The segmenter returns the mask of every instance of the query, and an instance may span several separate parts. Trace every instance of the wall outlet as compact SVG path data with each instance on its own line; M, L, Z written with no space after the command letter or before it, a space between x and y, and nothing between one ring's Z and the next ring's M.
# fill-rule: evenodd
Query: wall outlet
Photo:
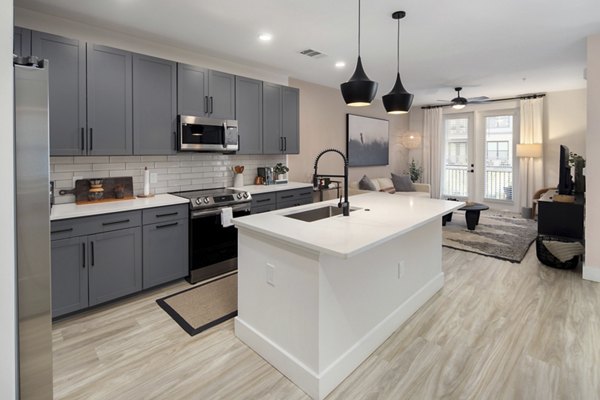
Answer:
M275 285L274 280L274 276L275 266L271 264L267 263L266 266L266 283L274 287Z
M399 279L403 277L405 273L405 261L403 260L397 263L397 279Z
M158 181L158 173L150 173L150 183L157 183Z
M77 180L81 180L84 178L81 176L75 176L72 178L73 188L77 187L76 186L76 182Z

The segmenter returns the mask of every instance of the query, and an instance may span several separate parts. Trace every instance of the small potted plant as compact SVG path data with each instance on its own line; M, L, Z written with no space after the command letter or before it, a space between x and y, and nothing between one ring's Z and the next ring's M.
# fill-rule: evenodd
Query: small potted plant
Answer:
M277 163L274 167L273 169L273 173L277 176L277 181L285 181L285 175L289 170L289 168L281 163Z
M414 158L409 165L409 171L408 171L412 182L418 182L423 172L423 168L421 167L417 167Z

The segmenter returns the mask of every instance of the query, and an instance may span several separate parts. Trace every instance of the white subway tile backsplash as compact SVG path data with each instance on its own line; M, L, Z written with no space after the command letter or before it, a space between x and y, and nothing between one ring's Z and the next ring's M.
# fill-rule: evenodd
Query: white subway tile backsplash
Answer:
M182 153L177 155L167 156L112 156L108 157L98 156L56 157L50 157L51 179L56 181L56 187L63 189L72 188L73 184L72 180L74 176L84 179L95 178L125 176L131 176L134 184L134 193L139 194L143 191L143 175L144 167L148 167L151 173L156 173L158 182L151 184L151 191L155 193L165 193L186 190L192 190L231 186L233 182L233 176L232 167L236 165L245 165L244 181L247 185L252 183L257 173L256 168L264 166L273 166L278 162L285 162L286 158L282 155L228 155L212 153ZM59 196L57 189L56 204L75 202L75 197L70 195Z

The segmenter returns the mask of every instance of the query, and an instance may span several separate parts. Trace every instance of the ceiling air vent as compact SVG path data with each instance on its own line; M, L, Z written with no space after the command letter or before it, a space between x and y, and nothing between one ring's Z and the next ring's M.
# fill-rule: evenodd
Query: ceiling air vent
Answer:
M313 49L307 49L299 52L299 53L312 58L321 58L326 57L326 54L323 53Z

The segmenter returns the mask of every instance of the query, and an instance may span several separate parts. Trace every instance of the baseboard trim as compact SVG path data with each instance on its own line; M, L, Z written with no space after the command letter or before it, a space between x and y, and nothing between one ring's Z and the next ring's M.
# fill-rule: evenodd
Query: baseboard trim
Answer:
M598 267L586 266L584 262L583 269L583 279L590 280L588 281L600 282L600 267Z
M248 324L239 317L235 317L235 332L236 336L287 377L301 389L314 399L323 399L334 389L425 303L444 286L444 274L440 273L433 278L428 283L400 305L391 313L333 362L324 368L320 374L309 368L295 357Z

